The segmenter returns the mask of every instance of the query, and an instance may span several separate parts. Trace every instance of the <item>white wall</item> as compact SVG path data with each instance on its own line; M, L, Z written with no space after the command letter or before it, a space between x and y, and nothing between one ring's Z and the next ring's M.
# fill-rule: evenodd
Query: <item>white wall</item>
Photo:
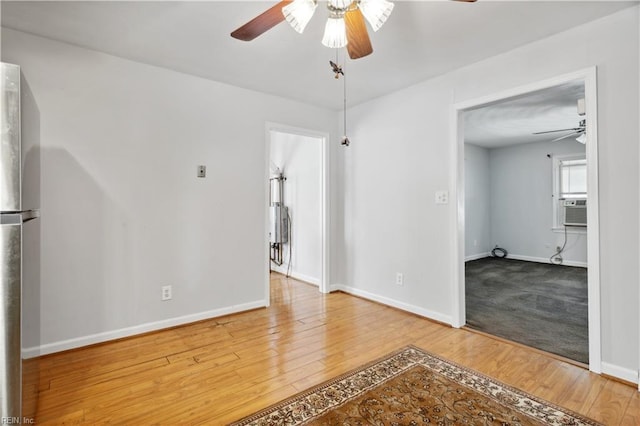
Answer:
M42 342L44 353L265 304L266 268L266 174L265 122L274 122L331 133L336 141L337 113L327 110L242 89L5 29L2 33L2 60L20 65L40 111L42 243L39 337L24 336L29 342ZM173 285L173 301L160 301L160 286ZM196 165L207 165L207 178L196 178Z
M338 114L301 104L3 29L2 60L21 64L40 111L42 180L41 340L48 350L75 346L149 324L161 325L211 312L263 303L265 174L264 123L270 121L329 132L336 141ZM341 171L331 177L331 230L333 237L331 283L444 321L451 320L453 275L452 246L455 227L455 206L434 205L434 191L448 188L453 198L450 115L454 103L485 96L594 65L598 66L602 317L602 359L615 374L637 374L639 356L639 194L628 191L629 183L638 185L638 81L639 57L638 11L636 7L483 61L350 109L351 147L331 150L332 169ZM174 301L160 303L159 290L162 284L174 284ZM208 165L208 179L195 179L195 165ZM404 286L394 285L396 271L405 273ZM618 209L619 199L626 199L626 210Z
M491 175L489 149L470 144L464 144L465 194L465 259L470 260L484 257L493 249L491 234Z
M564 232L552 231L553 223L553 172L552 159L546 155L585 154L585 146L571 139L553 142L542 142L516 145L489 150L491 182L491 247L497 245L508 250L510 257L535 261L548 262L550 257L556 252L555 248L564 244ZM587 242L585 230L570 229L567 235L567 243L562 255L565 264L575 266L587 266Z
M270 156L272 165L282 170L286 178L284 185L284 203L288 207L291 220L291 233L289 243L284 244L284 264L280 267L272 263L272 269L284 273L289 272L291 276L316 285L320 284L322 270L322 139L308 136L272 131L271 133ZM289 253L291 249L291 266L289 270Z
M453 177L451 112L455 103L475 99L593 66L598 66L598 106L601 263L601 316L603 369L611 374L637 378L639 351L638 284L640 278L638 262L639 254L638 192L627 189L638 185L638 74L638 11L635 7L469 66L350 109L351 146L344 154L344 180L345 238L342 256L345 260L340 278L344 288L419 311L441 320L451 320L453 308L453 243L457 226L455 205L434 205L434 191L448 188L453 197L455 188L450 187ZM394 272L405 272L405 286L394 285ZM626 199L626 209L619 209L619 199Z

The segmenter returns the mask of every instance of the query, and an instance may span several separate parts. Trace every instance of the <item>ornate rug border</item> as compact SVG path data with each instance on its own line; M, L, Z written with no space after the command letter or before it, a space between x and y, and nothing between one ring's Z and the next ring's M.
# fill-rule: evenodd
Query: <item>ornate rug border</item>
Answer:
M474 378L491 383L498 390L503 389L544 407L569 415L585 425L598 426L604 426L600 423L566 408L561 407L527 392L509 385L472 369L413 345L408 345L381 357L377 358L327 381L311 387L232 423L228 426L242 426L250 423L281 409L294 402L332 386L339 382L356 375L378 364L387 362L398 356L413 351L418 353L414 357L423 359L416 359L379 381L360 389L354 394L336 404L329 406L297 424L303 425L323 414L352 400L372 388L378 386L395 377L412 367L419 365L428 369L439 375L455 381L462 385L498 402L496 395L482 390L438 370L424 360L431 358L444 365L453 367L464 372ZM542 418L531 415L516 406L511 406L518 412L532 419L543 422Z
M313 386L294 395L269 406L239 420L232 422L227 426L241 426L250 422L256 420L281 408L301 398L305 397L354 375L366 370L375 365L392 358L410 349L416 349L422 352L427 352L412 345L408 345L391 353L368 362L367 363L346 372L336 377L329 380ZM361 389L358 395L369 389L369 387ZM382 381L371 386L376 386L384 382ZM330 409L340 405L340 404L327 408ZM349 401L345 400L343 403Z

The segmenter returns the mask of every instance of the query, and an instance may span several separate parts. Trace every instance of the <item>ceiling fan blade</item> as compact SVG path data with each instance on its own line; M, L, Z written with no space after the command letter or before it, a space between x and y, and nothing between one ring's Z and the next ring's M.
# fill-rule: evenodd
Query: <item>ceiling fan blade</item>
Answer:
M348 42L346 48L351 59L357 59L371 54L373 51L363 15L359 8L352 8L345 13L344 17L346 26Z
M244 41L250 41L277 25L285 19L281 9L293 0L285 0L278 3L231 33L231 37Z
M583 133L581 132L575 132L568 134L552 140L551 142L553 142L576 136L577 136Z
M537 132L533 133L534 135L541 134L553 133L558 132L569 131L576 132L582 130L582 128L568 128L566 129L561 129L549 131Z
M478 0L453 0L451 1L466 2L475 2Z

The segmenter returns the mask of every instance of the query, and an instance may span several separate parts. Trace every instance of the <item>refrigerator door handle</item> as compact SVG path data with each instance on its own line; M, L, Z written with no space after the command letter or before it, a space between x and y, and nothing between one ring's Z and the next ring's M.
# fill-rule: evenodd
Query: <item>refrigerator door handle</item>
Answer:
M32 210L29 210L17 212L2 212L0 215L0 224L5 225L13 225L25 223L34 219L38 218L40 215L40 211L36 209Z
M33 210L28 210L21 212L22 214L22 222L25 223L38 218L40 217L40 211L37 209L31 209Z

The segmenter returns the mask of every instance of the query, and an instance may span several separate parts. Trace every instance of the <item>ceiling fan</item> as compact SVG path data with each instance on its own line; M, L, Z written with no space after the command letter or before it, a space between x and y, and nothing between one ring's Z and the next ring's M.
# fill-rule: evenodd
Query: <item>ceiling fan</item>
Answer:
M371 54L373 51L364 19L368 21L374 31L378 30L388 18L395 5L391 2L386 0L327 0L327 6L329 13L322 42L325 46L333 48L341 48L346 46L350 59L357 59ZM318 0L283 0L231 33L231 37L245 41L250 41L277 25L286 19L297 32L302 33L313 15L318 4ZM463 2L474 2L477 0L452 0Z
M585 144L586 140L586 119L582 119L579 123L578 127L573 128L561 129L546 131L532 133L535 135L552 133L561 132L571 132L567 134L552 140L552 142L558 141L563 139L572 137L576 137L576 141Z

